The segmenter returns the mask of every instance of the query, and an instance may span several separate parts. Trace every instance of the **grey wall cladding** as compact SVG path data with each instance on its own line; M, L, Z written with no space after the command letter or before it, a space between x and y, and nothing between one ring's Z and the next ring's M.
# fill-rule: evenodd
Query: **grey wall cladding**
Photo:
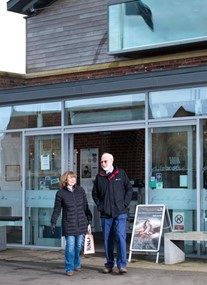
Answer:
M27 72L37 72L54 70L95 64L115 61L115 57L107 55L107 0L58 0L45 9L39 14L33 17L27 19Z

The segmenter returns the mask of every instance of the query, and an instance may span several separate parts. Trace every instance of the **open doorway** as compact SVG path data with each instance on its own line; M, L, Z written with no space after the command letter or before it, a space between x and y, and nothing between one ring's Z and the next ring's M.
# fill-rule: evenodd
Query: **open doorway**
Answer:
M74 149L76 150L78 183L85 189L91 210L93 211L93 225L94 231L100 231L100 220L91 196L91 192L96 174L99 172L100 166L100 158L103 153L106 152L113 154L114 158L114 164L120 168L123 168L126 172L133 186L133 199L130 205L129 214L129 232L132 227L136 204L145 204L144 180L145 174L145 132L143 128L138 130L97 132L84 134L74 134Z

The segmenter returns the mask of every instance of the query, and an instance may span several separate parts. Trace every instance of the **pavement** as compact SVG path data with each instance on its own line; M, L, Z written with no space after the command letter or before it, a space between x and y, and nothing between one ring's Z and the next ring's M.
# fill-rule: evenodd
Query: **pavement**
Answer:
M168 265L164 264L163 256L160 256L158 264L156 261L156 255L150 254L133 252L131 262L127 263L128 273L120 275L116 267L111 274L103 274L102 271L104 265L105 259L103 251L103 247L99 244L96 248L96 253L91 255L82 255L81 260L82 268L82 272L75 272L72 277L66 276L64 269L64 250L51 250L12 248L8 248L0 253L0 285L10 285L25 285L63 285L67 284L88 285L100 285L104 284L111 285L133 284L140 285L156 284L163 285L193 285L191 284L202 285L207 283L207 259L186 259L185 262L173 265Z

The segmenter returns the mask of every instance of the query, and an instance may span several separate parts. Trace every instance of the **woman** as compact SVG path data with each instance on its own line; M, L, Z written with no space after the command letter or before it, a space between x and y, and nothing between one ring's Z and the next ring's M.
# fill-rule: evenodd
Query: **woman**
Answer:
M67 276L72 276L74 273L74 271L81 271L81 256L80 258L81 249L82 237L87 231L88 224L91 223L92 215L88 205L87 198L84 189L76 184L76 177L75 173L71 171L67 171L61 176L60 185L61 189L56 193L56 195L53 213L51 219L51 228L53 235L55 231L55 227L56 223L62 209L62 236L65 236L66 245L65 250L65 269Z
M149 236L152 234L153 234L153 229L151 224L149 220L145 220L144 225L143 223L143 228L139 231L139 235L142 237Z

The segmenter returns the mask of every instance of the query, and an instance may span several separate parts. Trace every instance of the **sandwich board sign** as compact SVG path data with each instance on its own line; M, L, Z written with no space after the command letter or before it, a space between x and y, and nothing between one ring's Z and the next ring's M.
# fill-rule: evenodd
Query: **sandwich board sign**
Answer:
M129 256L129 262L131 261L132 251L147 252L157 252L156 264L158 263L159 253L162 234L163 233L164 223L168 226L164 228L168 228L172 232L172 228L168 210L166 209L165 205L155 205L137 205L136 208L133 227L130 245Z

